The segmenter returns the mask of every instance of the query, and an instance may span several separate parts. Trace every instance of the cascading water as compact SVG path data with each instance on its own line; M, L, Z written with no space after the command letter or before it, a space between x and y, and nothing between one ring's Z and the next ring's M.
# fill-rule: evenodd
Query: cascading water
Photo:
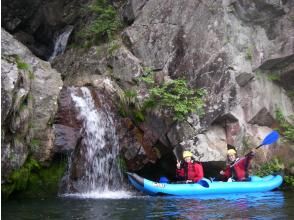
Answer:
M76 188L79 193L96 193L100 194L104 192L115 191L122 190L123 180L123 176L119 168L118 163L119 146L113 117L111 113L110 106L103 100L103 96L99 97L100 104L99 108L96 107L95 102L91 94L91 92L86 86L81 88L72 88L71 97L75 105L76 110L78 114L78 118L82 123L81 133L82 137L80 145L82 146L72 154L69 165L69 174L75 172L73 167L76 162L79 165L75 165L80 170L82 170L82 175L79 175L79 180L74 179L66 181L69 186L73 181Z
M52 54L49 59L49 63L50 62L58 55L63 53L67 45L68 39L73 29L73 26L68 26L67 25L61 33L61 34L57 36L55 42L54 46L54 50Z

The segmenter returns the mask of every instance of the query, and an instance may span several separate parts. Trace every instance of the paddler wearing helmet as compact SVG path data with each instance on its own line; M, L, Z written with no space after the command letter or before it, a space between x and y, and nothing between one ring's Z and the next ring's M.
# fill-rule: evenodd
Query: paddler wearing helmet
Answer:
M183 154L184 161L181 162L177 160L177 167L176 172L177 180L180 181L186 181L186 183L191 183L196 182L203 178L204 175L203 170L202 164L199 162L197 162L192 159L193 155L190 151L184 151Z
M227 154L227 162L228 164L225 170L220 171L220 173L225 181L249 181L249 175L248 170L251 160L254 156L255 155L255 151L254 149L252 150L242 158L239 158L236 151L232 145L233 148L228 149Z

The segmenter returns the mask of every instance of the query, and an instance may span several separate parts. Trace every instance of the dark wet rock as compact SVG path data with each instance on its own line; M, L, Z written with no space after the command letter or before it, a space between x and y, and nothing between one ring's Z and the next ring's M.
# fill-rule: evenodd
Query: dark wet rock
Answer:
M87 16L87 11L82 10L83 6L89 4L90 0L77 0L71 1L63 0L61 1L57 0L45 2L38 0L26 0L20 1L14 0L10 1L6 0L2 2L2 8L3 18L2 25L8 32L12 34L32 51L35 55L44 60L48 60L52 54L54 49L55 39L62 29L68 25L75 23L76 29L80 29L84 24L78 20Z
M54 127L54 132L55 136L54 143L54 151L55 153L59 153L66 154L72 152L75 148L79 139L80 137L81 139L80 133L80 129L70 127L59 124L55 124Z

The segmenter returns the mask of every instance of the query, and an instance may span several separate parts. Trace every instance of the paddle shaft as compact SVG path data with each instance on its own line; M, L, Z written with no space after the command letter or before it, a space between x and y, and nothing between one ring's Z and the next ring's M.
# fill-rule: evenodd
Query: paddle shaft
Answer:
M261 147L262 146L264 146L262 144L258 146L254 149L257 149Z

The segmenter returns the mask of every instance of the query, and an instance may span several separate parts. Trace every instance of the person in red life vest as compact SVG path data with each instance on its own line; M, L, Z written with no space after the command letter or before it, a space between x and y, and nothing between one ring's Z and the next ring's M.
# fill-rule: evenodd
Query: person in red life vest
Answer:
M228 164L225 170L219 171L222 176L224 181L248 181L249 174L248 173L248 168L250 164L251 159L254 157L255 153L255 149L252 150L242 158L238 158L237 156L237 152L233 149L229 149L227 153Z
M184 162L177 161L177 168L176 170L177 180L184 181L187 183L197 182L198 181L203 178L204 174L203 173L203 169L202 164L197 162L193 160L192 159L193 154L189 151L184 151L183 154Z

